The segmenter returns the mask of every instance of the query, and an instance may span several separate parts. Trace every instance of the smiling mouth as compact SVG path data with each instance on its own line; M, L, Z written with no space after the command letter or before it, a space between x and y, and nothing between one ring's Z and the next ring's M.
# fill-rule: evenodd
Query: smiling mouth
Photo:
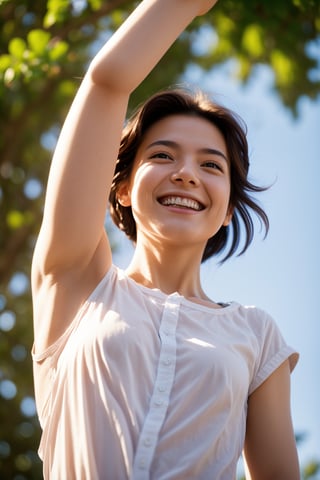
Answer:
M189 209L197 211L202 211L205 207L201 203L193 199L177 196L166 196L168 197L163 197L159 199L159 201L162 205L167 206L172 206L184 209Z

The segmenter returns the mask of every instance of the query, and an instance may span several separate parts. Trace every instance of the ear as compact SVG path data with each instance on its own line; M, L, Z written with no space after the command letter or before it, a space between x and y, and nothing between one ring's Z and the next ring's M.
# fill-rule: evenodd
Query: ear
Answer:
M123 182L119 187L116 194L117 200L120 204L120 205L124 207L128 207L131 206L131 197L127 182Z
M228 226L230 223L232 219L234 211L234 207L230 205L228 208L227 213L225 219L223 223L223 226Z

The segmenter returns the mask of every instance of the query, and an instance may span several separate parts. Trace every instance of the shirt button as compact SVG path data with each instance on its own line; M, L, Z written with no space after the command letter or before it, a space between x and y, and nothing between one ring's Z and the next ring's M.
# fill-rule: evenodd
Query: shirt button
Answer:
M146 465L146 461L145 458L141 458L139 461L139 467L142 469L144 469Z
M158 391L161 392L165 392L166 390L167 389L163 386L162 385L158 386Z
M148 436L144 441L144 445L148 447L151 446L151 442L152 443L150 438Z
M155 404L158 406L161 406L163 404L163 400L159 398L155 400Z

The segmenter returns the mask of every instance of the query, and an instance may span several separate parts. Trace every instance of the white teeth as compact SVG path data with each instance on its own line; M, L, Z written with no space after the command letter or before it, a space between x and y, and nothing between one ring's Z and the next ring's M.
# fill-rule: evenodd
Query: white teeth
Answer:
M174 196L176 197L167 197L162 199L161 202L164 205L173 205L180 206L192 209L198 211L202 209L201 205L196 201L192 199L181 197Z

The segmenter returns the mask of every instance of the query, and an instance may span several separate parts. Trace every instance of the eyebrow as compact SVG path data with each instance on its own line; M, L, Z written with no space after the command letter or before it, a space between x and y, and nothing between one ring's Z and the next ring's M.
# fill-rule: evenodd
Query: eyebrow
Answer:
M147 150L153 147L158 145L162 146L166 146L177 149L181 146L176 142L169 140L158 140L154 142L153 142L147 146ZM217 149L204 147L205 148L200 148L198 151L199 153L213 155L217 155L221 157L227 162L228 162L228 160L225 154L221 151Z

